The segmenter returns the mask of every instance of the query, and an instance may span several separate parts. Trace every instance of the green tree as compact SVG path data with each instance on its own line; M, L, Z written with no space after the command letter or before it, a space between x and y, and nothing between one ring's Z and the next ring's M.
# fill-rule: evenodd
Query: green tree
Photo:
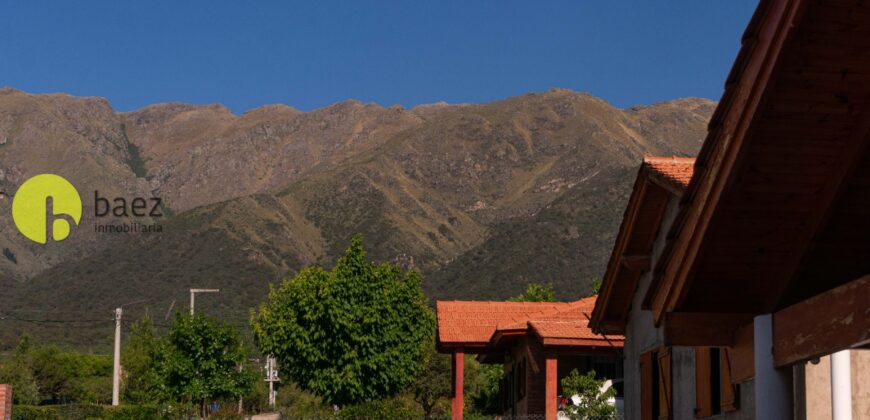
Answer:
M435 407L440 400L450 397L452 388L451 380L452 376L452 368L450 356L445 354L439 354L433 345L428 345L424 354L423 368L420 374L411 386L409 391L413 394L414 401L421 405L425 419L432 418ZM432 341L434 344L434 337Z
M508 301L515 302L555 302L555 293L552 284L529 283L525 291L521 294L512 298L508 299Z
M201 315L190 316L179 312L175 314L174 320L155 357L155 368L160 382L162 396L177 401L198 403L204 415L207 401L231 397L238 398L249 390L251 376L239 374L239 367L245 361L246 355L238 333L230 327Z
M152 403L160 400L160 379L154 365L155 359L160 348L160 341L155 332L150 315L147 313L133 325L127 342L123 348L122 358L123 374L122 392L124 401L130 403Z
M64 351L53 345L39 345L30 347L27 353L27 361L35 379L42 399L62 397L66 397L78 402L97 403L109 403L111 394L111 384L112 362L111 357L80 353L73 351Z
M612 386L602 393L601 388L604 384L606 380L602 379L596 379L596 374L593 369L582 376L575 368L570 374L561 380L563 394L570 397L575 396L579 396L579 404L569 405L564 409L569 418L578 420L590 418L608 418L613 415L617 414L616 407L608 403L608 399L616 397L616 391Z
M303 269L297 276L283 282L279 288L271 290L268 298L252 316L251 323L255 339L261 351L277 356L283 370L304 389L321 396L329 403L343 406L371 401L396 394L413 382L420 370L424 346L433 337L434 317L423 295L420 277L413 271L405 272L389 264L376 265L366 261L361 236L356 235L346 253L329 272L317 266Z
M499 393L499 383L504 374L504 366L500 364L484 364L480 363L473 358L466 358L465 369L466 377L465 384L468 397L467 405L470 405L470 411L485 415L495 415L500 414Z
M27 355L30 345L28 336L24 335L20 340L13 356L9 361L0 365L0 383L12 384L13 388L13 404L33 405L39 402L39 391L38 386L28 362Z

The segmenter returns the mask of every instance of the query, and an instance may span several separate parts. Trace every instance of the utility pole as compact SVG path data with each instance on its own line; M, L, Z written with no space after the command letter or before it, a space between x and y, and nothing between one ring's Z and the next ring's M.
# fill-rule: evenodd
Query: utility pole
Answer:
M274 382L280 382L278 375L277 362L273 355L268 355L266 361L266 377L265 381L269 383L269 403L270 407L274 408L276 403L276 392L274 389Z
M195 296L196 293L216 293L220 291L220 289L200 289L190 288L190 316L194 316Z
M122 307L119 307L114 310L115 321L114 358L113 371L112 405L115 406L119 405L120 377L120 371L121 365L120 361L121 355L120 351L121 343L121 331Z

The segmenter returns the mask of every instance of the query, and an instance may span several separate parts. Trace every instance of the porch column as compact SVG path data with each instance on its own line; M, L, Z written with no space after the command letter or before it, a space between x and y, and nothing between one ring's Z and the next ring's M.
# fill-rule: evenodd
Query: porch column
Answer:
M453 396L451 400L451 412L453 420L463 420L464 402L464 398L463 394L464 390L464 349L456 349L453 354Z
M773 349L773 318L771 313L754 317L754 357L755 379L755 419L792 419L793 395L791 368L783 369L774 368Z
M547 355L545 365L545 420L556 420L558 407L557 403L558 393L557 395L558 383L558 367L556 355Z
M851 377L850 354L849 350L844 350L832 354L830 362L831 371L832 409L832 420L852 420L851 383Z

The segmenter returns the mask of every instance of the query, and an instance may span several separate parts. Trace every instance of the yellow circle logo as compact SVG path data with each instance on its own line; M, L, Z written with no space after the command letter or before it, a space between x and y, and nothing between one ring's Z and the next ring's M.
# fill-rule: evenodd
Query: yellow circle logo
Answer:
M12 208L13 219L16 226L23 235L34 242L45 244L49 238L59 242L68 237L72 227L80 222L82 211L82 204L80 196L74 186L64 178L53 174L40 174L29 179L20 186L14 197Z

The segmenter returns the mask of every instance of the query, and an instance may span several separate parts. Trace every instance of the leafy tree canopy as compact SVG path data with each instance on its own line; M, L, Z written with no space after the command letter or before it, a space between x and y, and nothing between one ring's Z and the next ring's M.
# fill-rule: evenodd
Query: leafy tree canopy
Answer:
M126 344L122 348L123 380L123 402L128 403L151 403L160 400L160 379L154 367L154 361L160 349L160 340L156 334L150 315L147 313L133 325Z
M529 283L526 289L523 293L508 300L512 302L555 302L555 293L552 284Z
M63 398L78 402L91 403L107 403L111 394L105 391L111 389L112 360L108 357L63 350L53 345L35 345L25 336L20 341L11 360L0 365L0 383L11 383L13 387L13 399L16 404L34 404L46 399Z
M279 288L271 290L268 298L252 316L252 327L255 339L262 352L276 355L283 370L304 389L323 397L327 402L344 406L365 402L396 394L414 381L421 368L425 343L433 338L434 316L423 295L420 277L413 271L405 272L390 264L377 265L366 261L361 235L356 235L345 253L330 272L317 266L306 268L293 278L283 282Z
M437 353L434 344L434 337L431 344L427 346L424 355L423 368L419 375L410 387L413 398L422 408L424 418L428 419L433 417L433 413L439 401L450 397L452 389L452 362L449 355Z
M239 368L245 360L246 355L238 333L230 327L223 325L202 315L191 316L180 312L175 314L174 320L155 357L155 369L164 397L177 401L199 402L202 406L206 401L228 397L237 397L245 393L250 387L250 375L239 375Z

